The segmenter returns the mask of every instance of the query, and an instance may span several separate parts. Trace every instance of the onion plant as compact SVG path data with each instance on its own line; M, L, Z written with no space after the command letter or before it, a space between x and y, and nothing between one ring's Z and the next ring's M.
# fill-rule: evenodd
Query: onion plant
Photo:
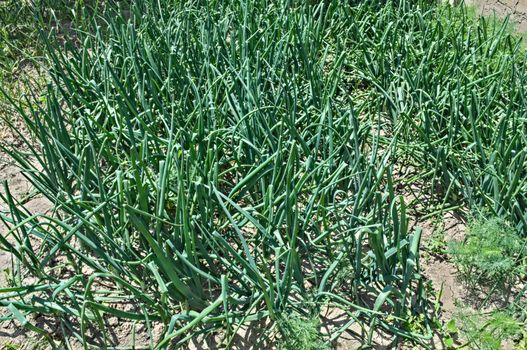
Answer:
M108 8L76 31L75 39L60 45L43 34L48 60L49 85L42 96L36 94L20 105L8 94L31 133L19 135L27 147L14 149L3 145L39 194L54 204L49 215L29 213L7 188L2 198L10 209L0 216L10 229L0 240L1 248L11 253L16 264L14 285L0 290L0 304L10 310L7 316L38 332L44 332L28 321L28 315L38 313L58 318L66 337L76 336L86 348L95 347L86 330L95 328L102 333L111 348L107 317L118 317L121 321L163 324L161 341L149 345L157 349L184 347L191 338L222 331L228 347L240 326L266 319L279 331L287 315L312 317L328 306L347 311L350 321L332 334L321 334L328 344L356 322L366 330L366 345L378 327L392 334L394 347L401 339L426 340L432 336L426 318L422 327L407 327L411 315L426 313L427 297L419 267L420 231L409 230L408 208L396 189L399 182L394 170L409 164L422 170L423 191L438 191L441 207L487 207L525 229L525 155L524 64L522 46L501 27L471 20L463 12L446 10L430 3L389 3L336 1L315 3L281 0L202 1L140 0L108 4Z
M527 217L525 212L527 187L525 122L526 106L524 80L526 76L526 59L524 46L519 37L511 34L509 22L490 18L476 19L462 7L458 10L436 7L414 11L403 10L401 15L401 7L412 9L413 5L403 3L399 7L388 5L381 14L371 14L363 20L371 25L355 28L350 44L357 50L349 69L366 84L373 87L372 100L383 107L383 115L388 134L399 129L401 166L413 166L421 170L420 182L430 184L424 192L438 197L440 208L457 208L464 207L502 217L513 222L521 236L527 233ZM383 43L383 49L374 49L379 43Z

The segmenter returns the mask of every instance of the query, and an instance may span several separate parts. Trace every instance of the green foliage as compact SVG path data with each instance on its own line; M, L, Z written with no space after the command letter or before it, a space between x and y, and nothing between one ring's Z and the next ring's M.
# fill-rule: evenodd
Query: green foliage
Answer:
M7 350L17 350L21 349L21 346L17 344L11 342L7 342L3 344L2 345L2 349Z
M484 350L501 350L506 342L513 343L513 338L522 334L525 324L517 320L505 312L494 312L488 315L483 315L479 313L462 313L458 315L458 322L461 333L467 342L466 345L468 348L472 348Z
M44 53L45 44L40 40L38 36L47 35L52 31L58 32L63 36L71 35L68 31L72 23L79 25L96 16L99 10L104 7L105 2L97 0L0 0L0 77L10 78L17 70L24 61L33 61Z
M503 219L495 218L480 218L471 222L467 230L465 240L461 242L451 242L449 246L449 252L460 273L464 282L477 293L481 290L485 290L485 295L478 310L486 307L489 300L495 298L504 301L511 292L518 293L511 290L513 284L524 270L523 263L525 241L518 236L513 228ZM521 295L521 291L514 301L500 310L487 313L473 310L460 312L456 318L455 328L459 338L467 342L466 348L475 348L485 350L502 349L505 343L512 344L517 337L521 337L525 324L518 319L524 319L524 309L513 307ZM503 293L499 293L500 287ZM454 333L449 331L449 335Z
M520 239L512 227L501 219L495 218L489 219L480 219L475 221L469 225L466 237L463 242L450 242L449 251L452 256L454 262L458 267L464 279L468 281L472 284L476 284L488 282L500 282L503 284L512 280L520 272L518 260L524 256L524 240Z
M11 228L0 244L16 261L16 285L0 294L0 305L9 309L10 317L36 332L44 332L26 321L30 313L52 315L67 325L72 318L80 323L80 331L68 330L89 348L88 327L98 327L106 346L113 345L104 322L108 316L146 324L149 330L154 320L164 326L157 348L186 347L189 339L227 329L227 344L235 337L232 331L247 323L269 319L281 328L286 348L321 346L316 318L289 317L303 314L308 301L316 311L328 303L348 312L355 319L394 334L394 348L403 337L417 342L431 336L427 316L428 301L419 263L420 230L410 231L407 205L397 192L399 181L393 171L407 166L420 170L411 182L424 184L415 202L431 215L446 208L482 208L513 223L520 235L527 230L526 122L525 53L518 39L508 33L506 24L476 20L461 9L450 9L428 2L352 2L341 0L313 4L283 0L204 1L136 0L130 4L110 1L104 11L88 17L71 10L74 35L61 40L43 35L50 78L44 96L31 96L24 105L12 94L3 92L23 119L31 135L19 134L24 147L0 146L17 162L38 193L54 204L52 215L32 215L6 190L2 198L8 208L0 217ZM520 254L513 233L496 221L492 227L473 227L466 242L454 248L462 266L488 271L488 278L512 271L512 261ZM69 273L56 273L57 259ZM115 307L123 302L132 305L128 312ZM473 259L468 252L476 252L484 257Z
M53 202L55 215L30 215L8 190L3 198L10 210L0 216L12 229L0 243L19 262L17 291L2 293L0 305L10 307L11 317L23 322L29 314L37 312L64 320L77 319L82 332L71 333L86 347L90 345L87 328L96 325L109 345L113 342L104 323L106 317L116 316L128 321L159 322L165 327L158 348L183 347L197 333L207 335L221 329L234 330L245 323L270 319L277 323L294 311L301 315L307 301L317 304L316 310L329 303L402 338L418 338L418 334L406 331L403 318L426 309L426 298L418 271L421 230L409 231L405 202L394 192L391 157L395 143L385 145L379 140L380 125L359 116L367 107L367 101L354 102L342 80L348 50L342 50L355 33L342 34L338 27L352 28L366 10L372 21L375 10L366 5L356 8L346 1L315 5L293 4L288 1L197 2L135 1L128 15L114 6L101 18L92 19L90 30L78 31L75 42L59 43L47 40L50 83L43 100L31 100L30 108L14 103L32 136L19 135L29 152L3 145L41 195ZM71 274L58 274L53 266L58 258ZM311 341L312 325L297 342ZM124 312L114 305L129 302L133 310ZM52 304L41 298L41 294L53 295ZM236 335L229 332L227 343Z
M456 321L452 319L448 321L445 325L444 330L444 335L443 339L444 343L448 350L454 348L455 343L455 339L457 336L459 332Z
M30 50L35 47L36 37L36 28L34 25L34 13L30 1L1 0L0 3L0 73L8 72L12 72L21 57L26 50Z
M429 254L438 257L444 257L448 250L448 244L445 239L444 235L442 231L436 229L432 234L426 241L424 247Z
M403 167L413 167L420 170L413 180L425 187L415 195L425 214L446 208L470 207L490 211L491 215L505 218L518 228L520 234L525 235L527 231L526 207L527 199L527 179L526 172L527 140L517 132L526 128L523 110L526 103L524 95L525 49L520 39L510 33L507 22L476 18L465 12L465 8L437 7L430 8L425 4L414 5L403 1L398 7L389 3L370 20L365 15L364 26L356 25L350 44L354 53L349 66L349 75L371 89L369 109L364 112L379 116L386 125L388 140L396 134L400 145L397 149L398 163ZM429 201L431 195L436 199L435 203Z
M289 315L289 316L279 321L279 327L281 331L283 340L282 347L285 350L303 349L308 350L329 350L329 346L326 346L320 334L320 321L318 317L308 318L301 317L297 315Z

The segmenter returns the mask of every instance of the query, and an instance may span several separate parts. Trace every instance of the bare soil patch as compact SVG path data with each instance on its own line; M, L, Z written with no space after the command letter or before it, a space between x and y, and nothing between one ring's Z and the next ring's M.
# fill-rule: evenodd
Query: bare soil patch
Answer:
M512 22L521 33L527 31L527 0L466 0L466 4L474 6L480 15L492 16L494 14L501 18L509 16Z

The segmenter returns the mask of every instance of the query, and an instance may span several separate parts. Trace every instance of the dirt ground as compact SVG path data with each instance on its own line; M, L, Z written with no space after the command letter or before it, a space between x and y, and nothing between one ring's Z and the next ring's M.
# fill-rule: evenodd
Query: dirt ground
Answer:
M511 21L520 32L527 32L527 0L465 0L465 3L469 5L474 6L479 14L490 15L496 14L499 17L505 17L509 15Z

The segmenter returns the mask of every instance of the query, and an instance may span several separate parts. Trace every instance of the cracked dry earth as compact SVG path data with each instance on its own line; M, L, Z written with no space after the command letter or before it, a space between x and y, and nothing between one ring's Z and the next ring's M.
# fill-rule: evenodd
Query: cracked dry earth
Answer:
M527 0L465 0L465 3L475 7L478 14L491 15L496 14L496 16L501 18L510 15L510 20L520 32L527 32Z

